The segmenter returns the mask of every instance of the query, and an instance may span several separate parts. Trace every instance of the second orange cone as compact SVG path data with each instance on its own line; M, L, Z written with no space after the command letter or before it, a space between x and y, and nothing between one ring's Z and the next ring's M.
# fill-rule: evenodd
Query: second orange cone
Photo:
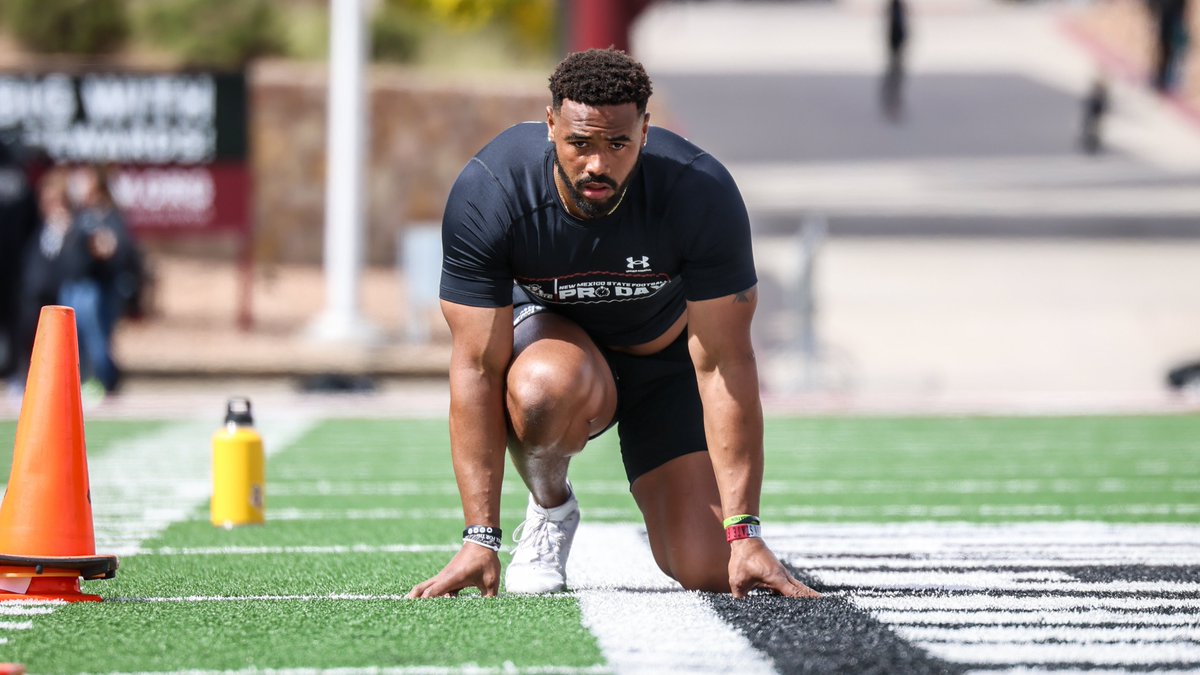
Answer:
M15 442L12 469L0 512L0 600L60 599L70 601L99 601L100 597L81 593L79 579L105 579L114 577L118 565L115 556L96 556L80 390L79 362L74 310L68 307L46 306L41 311Z

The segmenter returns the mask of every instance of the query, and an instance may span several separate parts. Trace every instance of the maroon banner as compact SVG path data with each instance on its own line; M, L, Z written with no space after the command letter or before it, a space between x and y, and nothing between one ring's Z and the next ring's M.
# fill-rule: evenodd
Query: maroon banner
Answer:
M249 210L251 190L249 168L243 163L221 162L207 165L126 166L115 168L110 175L110 185L115 200L128 224L135 234L153 236L221 232L247 232L251 221Z

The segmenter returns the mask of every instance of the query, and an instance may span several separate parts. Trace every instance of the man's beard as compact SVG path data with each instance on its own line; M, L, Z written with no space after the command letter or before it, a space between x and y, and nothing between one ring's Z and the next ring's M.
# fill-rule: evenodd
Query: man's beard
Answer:
M623 184L619 185L608 176L594 176L587 174L574 183L568 177L562 164L559 160L557 148L554 153L554 163L559 177L566 187L569 198L585 218L595 218L609 215L620 203L633 177L637 173L641 159L640 148L637 161ZM610 198L601 202L595 202L588 199L582 194L582 188L588 183L601 183L613 188L614 192Z

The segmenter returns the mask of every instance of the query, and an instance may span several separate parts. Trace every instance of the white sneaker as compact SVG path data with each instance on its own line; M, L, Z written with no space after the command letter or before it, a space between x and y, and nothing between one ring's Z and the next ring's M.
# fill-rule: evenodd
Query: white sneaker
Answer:
M566 587L565 570L568 556L580 518L578 503L572 490L566 502L559 506L547 509L537 505L530 494L525 520L514 530L513 539L518 544L506 572L505 586L508 593L537 594L563 591Z

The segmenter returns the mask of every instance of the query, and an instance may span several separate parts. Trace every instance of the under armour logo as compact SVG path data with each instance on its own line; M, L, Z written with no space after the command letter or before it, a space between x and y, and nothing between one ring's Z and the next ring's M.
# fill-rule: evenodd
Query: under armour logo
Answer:
M627 258L627 269L633 270L636 269L649 269L649 260L648 256L643 256L639 259L635 259L633 256Z

